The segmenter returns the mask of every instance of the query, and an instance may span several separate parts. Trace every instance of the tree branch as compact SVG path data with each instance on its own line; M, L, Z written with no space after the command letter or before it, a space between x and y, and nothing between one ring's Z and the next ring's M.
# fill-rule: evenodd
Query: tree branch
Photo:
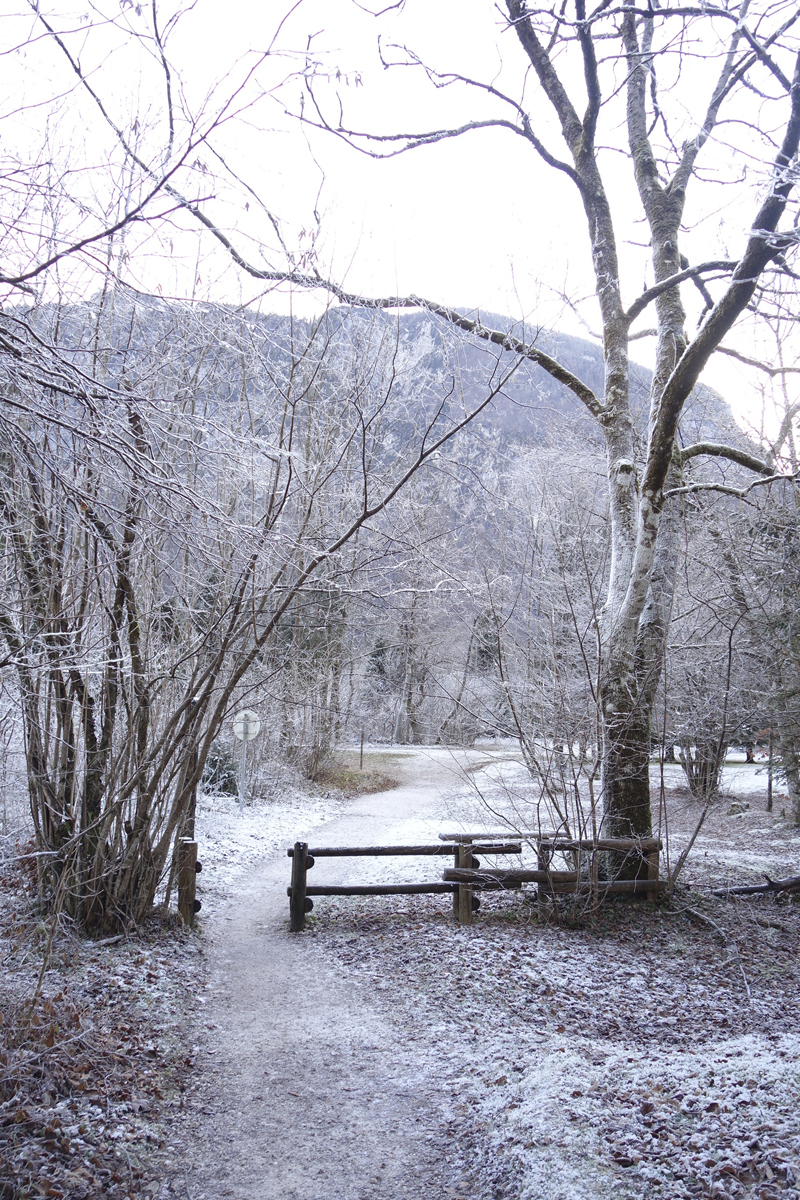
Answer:
M638 297L631 305L625 315L630 324L653 301L665 292L687 280L692 279L708 271L733 271L739 263L735 260L716 260L687 268L665 279L649 288Z
M773 367L763 362L745 355L740 352L728 347L722 346L717 346L716 352L721 353L734 359L744 364L755 368L767 374L772 378L783 375L792 374L800 374L800 367Z
M791 92L791 83L781 69L767 53L747 27L743 23L741 30L744 37L752 48L757 57L775 77L787 92Z
M691 459L700 455L727 459L758 474L772 476L773 468L770 464L734 447L710 442L698 442L680 451L680 458L682 465Z
M649 458L643 482L643 494L649 494L654 501L664 484L672 456L675 434L680 413L707 362L753 296L761 273L782 247L782 239L775 233L795 183L794 164L800 143L800 52L795 64L791 95L791 110L781 147L774 164L772 186L755 219L745 251L724 294L714 307L698 334L682 355L670 377L662 395L651 436Z
M577 30L578 38L581 48L584 66L584 75L587 91L588 101L583 122L583 131L584 151L594 146L595 131L601 103L601 92L594 44L590 24L586 19L585 0L576 0Z
M408 151L460 136L479 129L496 127L506 129L527 140L548 165L566 174L580 188L581 183L574 168L548 151L533 129L529 115L519 103L492 85L454 72L442 74L428 67L415 55L410 55L413 65L418 65L438 89L455 82L480 90L510 106L517 114L521 125L499 118L468 122L453 129L432 130L426 133L401 133L381 135L357 131L331 125L324 116L310 86L309 93L319 118L319 124L301 115L298 119L313 128L334 134L360 153L376 159L387 159ZM378 143L401 141L407 144L387 153L375 153L351 138Z
M790 474L772 474L760 479L754 480L748 485L742 488L736 488L729 485L699 482L681 487L665 490L663 494L665 498L677 495L684 495L704 491L714 491L740 499L745 499L754 488L775 482L785 481L792 481L798 478L798 473Z

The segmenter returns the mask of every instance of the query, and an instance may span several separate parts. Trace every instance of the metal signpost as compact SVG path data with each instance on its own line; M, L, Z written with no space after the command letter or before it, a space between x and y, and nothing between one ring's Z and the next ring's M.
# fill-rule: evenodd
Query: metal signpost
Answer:
M234 735L242 742L242 748L239 778L239 808L242 813L246 797L246 756L247 744L258 736L261 726L260 719L254 711L245 709L234 715L233 726Z

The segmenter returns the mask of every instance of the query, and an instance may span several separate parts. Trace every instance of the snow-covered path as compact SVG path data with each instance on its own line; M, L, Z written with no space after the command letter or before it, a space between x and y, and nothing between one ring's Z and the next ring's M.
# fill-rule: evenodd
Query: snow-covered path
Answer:
M203 1016L206 1067L194 1111L199 1123L193 1145L184 1151L186 1191L195 1200L224 1196L260 1200L413 1200L417 1197L448 1197L461 1173L451 1162L445 1131L436 1114L438 1083L431 1053L419 1053L419 1041L398 1040L398 1029L363 993L344 967L309 965L308 942L315 934L289 935L286 890L291 867L284 849L253 872L227 901L213 903L205 925L210 976ZM308 833L299 827L293 836L319 844L376 844L436 838L447 812L444 797L455 781L454 759L443 752L399 759L404 785L395 790L354 799L339 816ZM354 879L354 859L324 860L325 882ZM442 860L427 863L426 877L437 878Z

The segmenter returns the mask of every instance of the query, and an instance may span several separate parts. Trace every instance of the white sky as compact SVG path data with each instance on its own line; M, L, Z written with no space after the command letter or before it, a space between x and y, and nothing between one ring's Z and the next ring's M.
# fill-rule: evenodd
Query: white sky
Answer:
M316 205L321 221L317 245L319 268L353 290L370 295L412 292L453 305L482 309L579 334L587 330L562 294L574 302L593 295L593 282L583 213L572 183L544 165L524 140L505 130L485 130L381 162L365 157L330 135L303 128L284 108L298 109L305 49L332 76L339 69L347 125L379 132L419 131L512 113L492 98L462 86L435 90L419 69L382 69L375 50L379 33L388 57L392 41L405 44L436 70L462 73L521 96L525 62L514 35L504 29L491 0L413 0L377 19L351 0L303 0L294 6L275 0L197 0L172 31L167 45L176 95L181 87L192 113L213 112L269 46L273 50L241 91L242 111L214 133L211 143L253 192L232 185L217 191L207 210L254 263L274 257L275 239L256 197L281 219L287 243L304 245ZM120 126L139 116L143 145L157 146L165 136L163 75L148 55L148 44L122 39L116 29L98 29L74 3L51 0L48 11L69 42ZM763 149L750 138L742 152L726 146L727 126L705 156L711 183L698 184L688 201L685 251L692 261L741 253L757 195L749 184L763 182ZM260 287L237 270L207 236L199 255L195 239L180 232L186 221L177 217L173 228L150 242L131 234L138 248L127 268L131 280L149 291L231 300L256 296ZM74 94L74 77L53 48L35 43L22 56L6 56L6 112L51 90L73 89L73 97L50 127L53 137L72 142L99 163L115 144L90 101ZM628 303L649 282L646 248L617 101L603 114L601 164L616 209L623 292ZM681 62L680 91L666 63L658 83L673 112L673 138L693 134L712 85L716 62L687 55ZM751 373L717 355L704 378L723 392L741 418L758 426L760 403ZM565 153L552 117L531 87L527 100L538 132L556 154ZM272 295L262 305L307 311L322 298ZM131 5L122 11L133 33L146 33L148 4L140 17ZM6 25L9 41L22 41L33 22L28 15ZM583 106L582 79L566 63L566 78L579 109ZM27 113L28 133L44 133L44 108ZM332 117L336 87L320 82L319 93ZM750 174L745 186L715 186L714 178ZM584 321L598 328L593 299L579 306ZM647 363L650 340L636 343L633 357ZM196 157L215 168L214 156L204 146ZM197 170L191 183L202 195L204 179ZM744 331L730 343L750 350ZM160 9L164 30L172 8ZM692 287L684 295L696 314ZM117 21L120 7L106 0Z

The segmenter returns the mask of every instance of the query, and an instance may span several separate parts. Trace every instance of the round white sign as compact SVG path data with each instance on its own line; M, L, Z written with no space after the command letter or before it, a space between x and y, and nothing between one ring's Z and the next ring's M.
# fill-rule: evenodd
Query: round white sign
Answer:
M245 709L239 712L234 716L233 725L233 730L235 735L240 741L249 742L255 739L258 735L260 731L261 725L260 719L254 711Z

